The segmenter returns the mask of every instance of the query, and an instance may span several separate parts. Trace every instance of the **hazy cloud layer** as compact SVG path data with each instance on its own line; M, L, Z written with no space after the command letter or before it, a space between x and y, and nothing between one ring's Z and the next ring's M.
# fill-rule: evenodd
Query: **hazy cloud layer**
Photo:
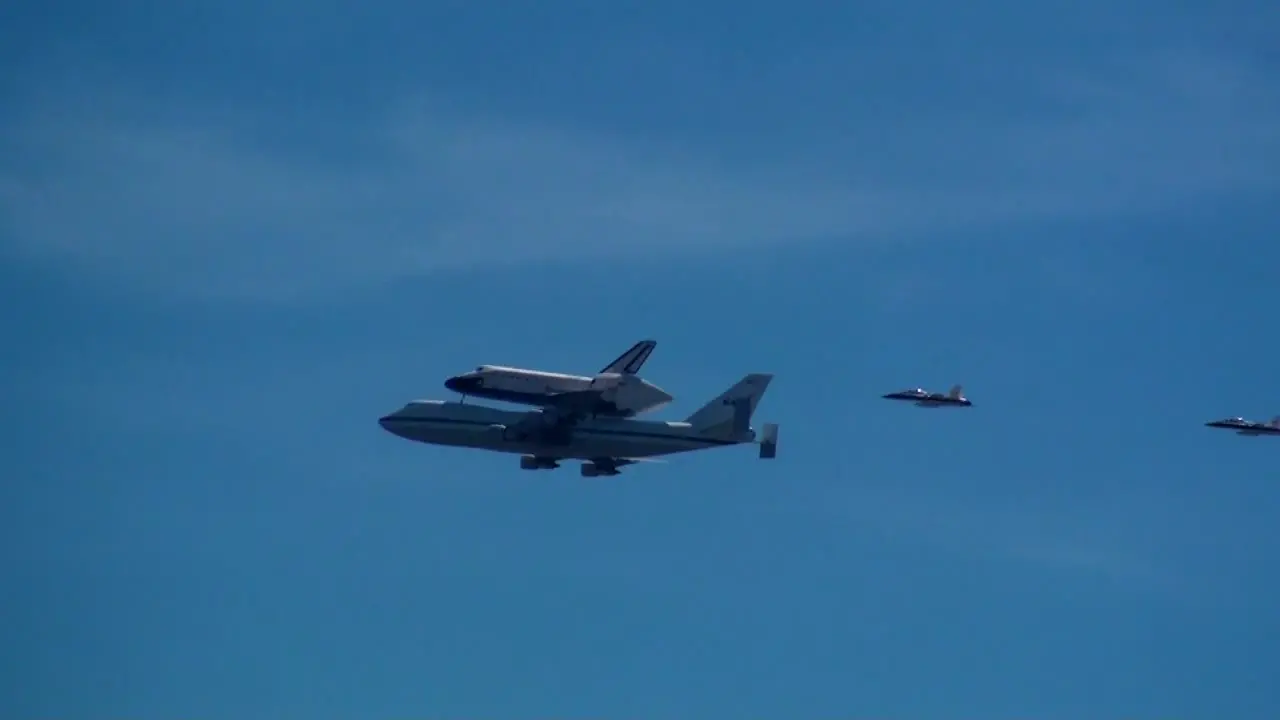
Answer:
M1280 152L1280 95L1260 73L1227 57L1181 53L1146 55L1112 67L1045 69L1035 91L1042 94L1035 113L950 117L946 105L926 116L870 121L851 116L837 133L828 117L808 140L769 152L772 162L729 165L698 152L572 127L442 110L429 98L407 98L385 107L351 144L368 150L358 158L320 142L283 151L255 136L252 110L176 104L153 94L102 87L57 86L24 96L0 130L0 218L8 251L41 262L59 263L144 287L190 293L258 297L291 297L487 262L520 263L713 250L746 245L811 241L880 242L927 233L944 242L951 231L1033 219L1127 212L1144 213L1232 193L1272 191Z
M835 492L825 511L892 541L949 549L959 555L985 557L994 561L1026 563L1074 580L1088 578L1159 592L1189 592L1194 584L1187 579L1188 569L1168 557L1181 548L1177 539L1185 530L1185 518L1178 502L1166 502L1137 493L1120 493L1106 502L1094 502L1087 505L1057 500L1051 509L1027 496L999 498L927 487L907 489L865 488Z

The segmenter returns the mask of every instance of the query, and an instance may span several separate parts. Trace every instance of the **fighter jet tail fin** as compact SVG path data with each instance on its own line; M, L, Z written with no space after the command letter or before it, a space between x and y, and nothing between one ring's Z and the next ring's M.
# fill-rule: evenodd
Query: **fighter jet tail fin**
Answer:
M948 395L949 398L954 400L962 398L963 386L959 384L955 385L949 390Z

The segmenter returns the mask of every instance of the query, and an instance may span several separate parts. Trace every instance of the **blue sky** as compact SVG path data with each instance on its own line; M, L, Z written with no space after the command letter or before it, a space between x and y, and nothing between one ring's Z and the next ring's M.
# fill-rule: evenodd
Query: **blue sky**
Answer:
M1280 443L1206 430L1207 419L1280 415L1276 302L1280 261L1280 91L1274 2L885 3L491 3L307 4L230 2L17 4L0 27L0 270L10 347L0 385L7 402L0 622L0 716L15 718L1081 718L1275 718L1280 709L1279 581ZM749 448L694 454L595 483L568 471L522 474L514 458L410 444L380 431L375 419L413 397L444 397L444 377L486 362L591 373L642 336L660 340L644 374L678 397L665 416L679 419L748 371L778 374L756 418L782 424L779 459L762 463ZM928 413L877 399L889 390L964 383L975 409Z

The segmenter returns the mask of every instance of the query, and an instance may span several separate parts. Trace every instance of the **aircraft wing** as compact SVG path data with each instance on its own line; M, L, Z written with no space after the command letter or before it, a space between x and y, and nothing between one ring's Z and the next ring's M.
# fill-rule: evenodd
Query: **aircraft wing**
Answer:
M585 414L578 412L565 412L555 408L548 408L543 410L536 410L524 414L521 419L507 428L507 434L526 440L531 440L553 444L561 444L569 442L571 429L584 418Z
M665 464L668 462L664 459L649 457L599 457L592 458L588 461L600 465L612 465L616 467L621 467L626 465L642 463Z
M584 477L615 476L619 474L621 468L628 465L645 462L650 463L662 463L666 461L654 458L603 457L594 457L584 462L582 466L582 473Z

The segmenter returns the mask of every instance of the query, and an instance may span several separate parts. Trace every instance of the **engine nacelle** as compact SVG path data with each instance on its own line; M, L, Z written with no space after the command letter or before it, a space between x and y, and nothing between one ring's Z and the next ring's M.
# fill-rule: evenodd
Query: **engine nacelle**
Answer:
M583 477L615 476L621 473L616 467L606 466L602 466L595 463L584 463L581 467L581 473Z
M520 469L527 470L555 469L559 468L559 464L556 460L541 458L530 455L522 455L520 459Z

